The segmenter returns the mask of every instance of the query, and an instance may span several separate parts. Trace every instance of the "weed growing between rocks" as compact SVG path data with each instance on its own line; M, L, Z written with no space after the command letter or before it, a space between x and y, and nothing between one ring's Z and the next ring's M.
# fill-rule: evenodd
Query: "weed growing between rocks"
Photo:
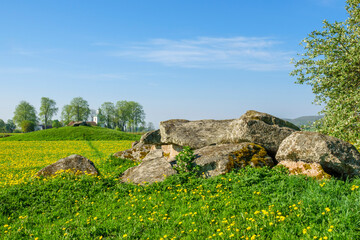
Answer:
M173 168L180 174L184 173L188 173L191 175L196 176L198 175L200 170L200 166L196 165L194 161L195 161L196 155L195 157L194 153L189 146L185 146L181 152L175 157L177 164L178 165Z

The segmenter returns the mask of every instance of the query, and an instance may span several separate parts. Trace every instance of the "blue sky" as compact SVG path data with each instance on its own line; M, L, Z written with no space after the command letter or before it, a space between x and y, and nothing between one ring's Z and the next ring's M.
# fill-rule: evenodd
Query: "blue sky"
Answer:
M345 1L339 0L276 0L272 1L264 0L245 1L237 0L184 0L80 1L26 1L10 0L0 2L0 119L11 119L16 106L21 100L29 101L39 111L41 97L50 97L56 101L60 112L62 107L76 97L80 96L87 100L92 109L96 109L105 101L115 102L120 100L137 101L144 107L147 121L157 124L161 121L176 118L193 120L200 119L220 119L237 118L250 109L269 113L282 118L294 118L306 115L316 115L322 108L312 104L314 96L309 86L294 84L295 78L288 76L293 67L289 61L303 51L299 44L312 30L321 29L323 20L340 21L346 20Z

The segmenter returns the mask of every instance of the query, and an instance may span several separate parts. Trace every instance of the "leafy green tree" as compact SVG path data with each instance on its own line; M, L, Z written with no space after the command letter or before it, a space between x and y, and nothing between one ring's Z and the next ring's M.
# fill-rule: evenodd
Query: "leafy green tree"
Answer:
M117 123L116 125L120 128L121 131L126 131L126 125L128 121L129 115L129 113L128 102L123 100L124 101L119 101L116 103L115 110L115 119Z
M71 102L70 105L72 109L72 117L74 121L85 121L89 118L90 114L90 110L89 105L87 101L80 97L76 97L78 98L74 98Z
M5 126L5 130L7 133L11 133L16 129L16 125L14 124L13 120L9 119L6 124Z
M5 125L6 125L4 121L1 119L0 120L0 133L4 133L5 131Z
M69 124L71 122L72 118L72 106L70 105L67 105L63 106L61 114L61 119L65 126Z
M296 83L301 84L307 84L311 86L315 97L314 103L326 105L323 110L324 118L316 122L316 126L320 132L334 136L356 144L360 146L360 23L360 0L347 0L346 9L349 16L344 22L340 22L330 23L324 19L323 24L323 29L320 31L316 30L310 33L301 43L305 50L300 59L291 61L295 64L295 69L289 74L297 77Z
M24 133L26 133L31 132L35 130L35 123L31 121L27 120L25 120L21 122L21 128Z
M133 132L138 131L140 126L144 123L145 115L143 108L139 103L132 101L118 101L116 104L115 111L116 115L115 117L117 120L117 126L123 131L131 131Z
M52 117L57 113L58 109L56 106L56 102L55 101L51 99L46 97L42 97L41 100L41 104L40 111L39 115L44 123L46 130L48 123L48 121L51 121Z
M131 102L128 102L129 106L129 122L131 131L134 132L138 131L138 127L144 123L145 118L145 114L143 108L139 103L133 101L129 101Z
M59 120L53 120L52 122L52 126L53 128L57 128L62 127L62 125Z
M107 129L108 128L112 128L113 122L114 117L115 119L115 107L113 103L109 102L106 102L102 104L100 108L101 112L101 113L104 117Z
M33 122L34 124L37 122L36 111L34 107L27 102L25 101L21 101L17 106L15 110L13 119L15 123L19 126L20 126L23 121L27 120Z
M97 125L100 126L102 126L105 122L105 117L102 113L101 109L99 108L97 111L97 115L98 121Z

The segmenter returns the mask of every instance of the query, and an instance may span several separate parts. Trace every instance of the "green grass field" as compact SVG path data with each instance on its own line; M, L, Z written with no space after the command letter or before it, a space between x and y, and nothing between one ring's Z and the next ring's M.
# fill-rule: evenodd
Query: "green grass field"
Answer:
M32 132L23 134L17 134L13 136L0 139L0 141L52 141L75 140L81 140L96 141L107 140L105 141L114 140L118 141L121 140L130 140L134 141L139 140L141 136L136 134L128 133L117 131L110 129L98 127L92 127L80 126L78 127L66 127L56 128L39 131Z
M98 128L79 127L49 130L10 137L8 141L0 140L0 239L47 239L210 239L309 239L325 240L330 239L360 239L360 179L345 181L334 179L320 181L300 176L289 176L287 170L276 167L272 169L265 168L259 169L248 168L209 179L197 178L187 173L168 177L164 182L146 186L142 186L120 183L119 176L127 169L137 164L131 161L112 157L111 153L129 148L131 141L89 141L88 137L99 140L106 136L106 131L96 132ZM73 153L81 154L93 160L100 172L101 176L76 176L69 174L59 175L53 178L35 178L34 174L43 167ZM65 134L75 130L80 132L69 139ZM67 141L34 141L34 139L52 140L61 138ZM80 139L85 130L85 141Z

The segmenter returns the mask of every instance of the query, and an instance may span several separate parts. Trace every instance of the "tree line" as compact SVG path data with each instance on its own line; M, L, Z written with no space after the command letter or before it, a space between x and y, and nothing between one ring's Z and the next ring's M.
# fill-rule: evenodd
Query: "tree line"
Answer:
M34 131L37 124L42 123L45 129L49 127L59 127L68 125L72 121L92 121L96 116L98 126L100 126L115 129L122 131L134 132L154 130L154 124L145 122L145 113L142 106L138 103L133 101L119 101L115 104L110 102L105 102L96 110L90 109L87 101L80 97L73 98L69 105L63 106L61 113L61 120L52 120L59 110L54 100L46 97L42 97L41 102L40 111L38 115L35 107L26 101L22 101L16 106L13 119L9 119L6 123L0 118L0 132L6 132L10 133L15 131L16 127L21 128L23 132L27 132Z

